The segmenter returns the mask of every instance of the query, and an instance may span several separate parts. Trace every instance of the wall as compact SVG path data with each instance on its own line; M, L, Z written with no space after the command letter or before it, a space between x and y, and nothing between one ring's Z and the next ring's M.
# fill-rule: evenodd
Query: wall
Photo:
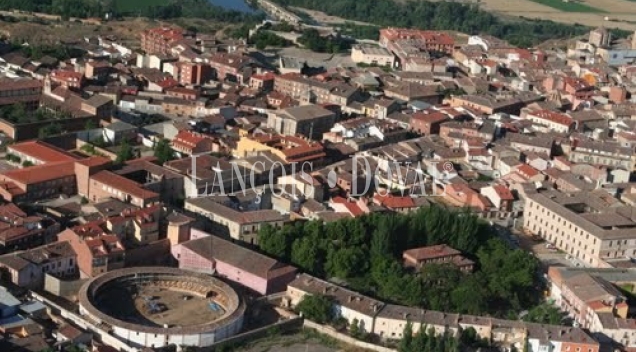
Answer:
M345 343L351 345L362 348L367 350L379 352L396 352L396 350L358 340L354 338L336 331L332 327L327 327L305 319L303 327L305 328L309 328Z
M303 326L303 318L298 317L287 320L280 321L271 325L260 328L239 334L232 337L216 343L205 348L200 349L201 352L213 352L221 349L226 346L230 348L237 345L242 344L248 341L254 340L266 337L271 335L272 331L276 331L277 334L283 332L292 332L299 331Z
M47 126L54 122L60 126L62 130L73 131L83 130L90 119L96 124L99 124L100 119L98 117L90 116L88 117L83 117L62 119L58 119L54 121L44 121L24 124L16 125L12 124L4 119L0 119L0 131L5 132L10 137L16 141L20 141L37 138L39 133L40 128Z
M66 297L75 297L77 294L80 288L88 279L68 280L63 280L47 274L45 275L44 290L57 296Z
M32 296L37 300L45 304L50 312L60 316L68 321L71 321L80 328L88 330L94 333L96 340L115 348L120 351L131 352L139 352L139 350L129 346L99 327L88 321L79 315L67 310L50 300L32 291Z

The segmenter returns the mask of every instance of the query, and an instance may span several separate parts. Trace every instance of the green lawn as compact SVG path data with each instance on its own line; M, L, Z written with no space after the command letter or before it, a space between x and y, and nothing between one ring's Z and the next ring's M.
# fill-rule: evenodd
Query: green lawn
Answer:
M569 12L592 13L604 13L608 11L586 5L578 0L566 2L562 0L531 0L531 1L554 8L564 12Z
M165 5L169 0L115 0L117 10L123 12L133 12L138 10L147 8L151 6Z

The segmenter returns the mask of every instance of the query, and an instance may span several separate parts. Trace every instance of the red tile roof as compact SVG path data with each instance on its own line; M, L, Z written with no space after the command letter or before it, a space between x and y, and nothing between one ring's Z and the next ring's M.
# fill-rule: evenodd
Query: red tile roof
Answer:
M423 260L439 258L443 257L461 255L461 252L455 249L444 244L440 244L442 245L438 245L416 248L404 251L403 255L407 255L418 261L423 261Z
M500 199L505 200L514 200L514 198L511 192L506 186L502 185L493 185L492 187L500 198Z
M340 197L335 197L331 199L332 203L344 205L349 213L354 217L356 217L360 216L364 214L364 211L356 204L347 200L347 199Z
M564 114L563 114L548 110L542 110L531 113L532 117L533 116L566 126L570 126L574 123L572 118Z
M8 147L9 151L22 154L38 160L44 163L49 163L69 161L77 160L77 157L63 150L41 141L29 141L27 142L18 143Z
M139 184L133 181L110 171L102 171L90 177L93 180L112 187L113 188L119 190L136 198L147 199L158 197L158 194L152 191L145 189Z
M76 163L89 167L93 167L98 166L105 165L111 162L111 160L105 157L99 156L92 156L87 158L76 161Z
M527 164L521 164L517 169L518 172L525 176L529 178L533 177L539 174L539 171Z
M196 134L192 132L183 130L179 132L172 141L172 144L180 146L186 149L192 149L196 147L200 143L202 142L207 138L199 134Z
M66 177L75 176L73 162L59 162L57 163L52 163L34 166L18 169L8 171L0 175L1 178L7 181L12 181L26 185L31 184L35 184Z
M416 206L412 198L408 196L396 196L388 194L389 195L382 195L377 193L374 195L374 199L384 206L390 209L412 208Z

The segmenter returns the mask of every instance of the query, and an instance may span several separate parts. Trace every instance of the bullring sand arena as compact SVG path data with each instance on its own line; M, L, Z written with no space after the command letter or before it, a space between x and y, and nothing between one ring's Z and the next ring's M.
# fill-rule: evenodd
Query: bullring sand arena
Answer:
M240 332L242 326L245 305L236 292L228 285L219 279L206 275L173 268L147 267L149 268L131 268L112 271L91 280L84 285L80 291L80 313L90 319L102 325L114 335L126 343L139 347L161 347L169 345L207 346Z

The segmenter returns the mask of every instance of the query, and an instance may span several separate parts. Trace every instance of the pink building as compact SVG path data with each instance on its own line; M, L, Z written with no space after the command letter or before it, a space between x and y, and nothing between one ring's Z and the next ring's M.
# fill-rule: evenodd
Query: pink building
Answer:
M217 275L247 287L260 294L266 295L286 290L288 283L295 279L297 270L293 267L253 251L227 240L203 232L192 228L190 235L191 239L174 247L173 254L179 262L179 268L194 271Z

